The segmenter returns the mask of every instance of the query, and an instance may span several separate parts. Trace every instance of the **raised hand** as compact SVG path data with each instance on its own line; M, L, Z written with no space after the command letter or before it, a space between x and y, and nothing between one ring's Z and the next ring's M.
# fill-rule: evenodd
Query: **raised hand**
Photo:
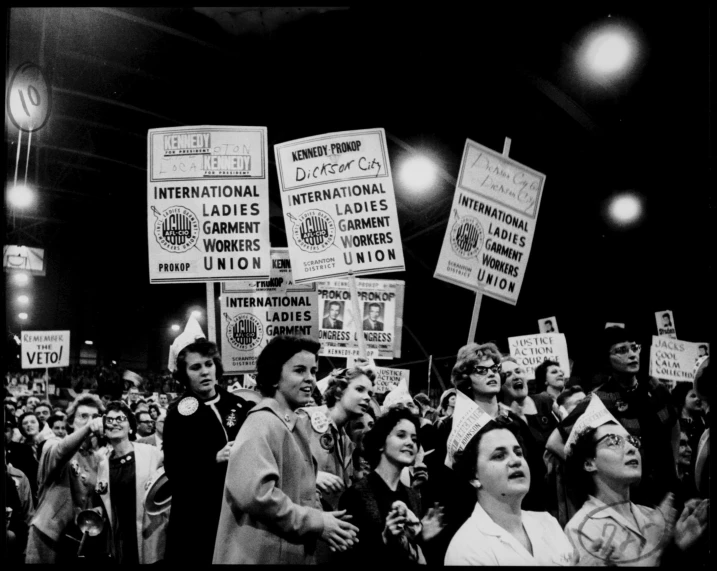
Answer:
M676 544L681 550L685 550L694 545L707 528L709 516L709 500L692 499L687 502L679 519L675 525L675 531L674 540Z

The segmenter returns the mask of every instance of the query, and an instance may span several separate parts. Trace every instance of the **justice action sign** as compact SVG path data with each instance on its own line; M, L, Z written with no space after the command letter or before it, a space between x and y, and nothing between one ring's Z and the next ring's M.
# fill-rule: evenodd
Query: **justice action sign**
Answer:
M468 139L465 147L451 213L434 277L482 293L513 305L517 303L529 256L546 176Z
M221 281L241 279L270 278L269 211L267 161L267 131L265 127L211 126L194 126L148 130L148 231L150 283L175 283Z
M295 283L345 276L350 272L356 275L400 271L405 269L390 166L383 128L325 134L274 145L284 218Z
M70 331L22 331L21 336L21 365L23 369L69 367L70 335Z

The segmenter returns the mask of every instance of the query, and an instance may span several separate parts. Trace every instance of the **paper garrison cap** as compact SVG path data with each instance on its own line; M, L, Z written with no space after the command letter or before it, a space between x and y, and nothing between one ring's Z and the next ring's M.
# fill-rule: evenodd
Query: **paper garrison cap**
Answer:
M138 374L129 370L126 370L123 375L123 380L127 380L133 383L134 386L139 386L142 382L142 377Z
M597 428L609 422L620 424L618 420L608 411L599 397L593 393L590 397L590 401L584 413L577 419L565 444L564 450L566 455L570 455L572 447L581 433L590 428Z
M472 400L460 391L456 391L456 399L455 406L452 418L453 422L451 431L447 441L447 450L446 457L444 462L447 467L453 468L455 454L464 450L467 445L475 434L493 418L482 409Z
M183 333L178 336L171 345L169 353L168 366L169 371L173 372L177 370L177 358L179 354L184 348L198 340L206 337L195 317L190 316L184 329Z
M399 403L412 403L413 399L408 389L407 379L401 378L399 384L387 394L383 402L382 409L384 413L392 406Z

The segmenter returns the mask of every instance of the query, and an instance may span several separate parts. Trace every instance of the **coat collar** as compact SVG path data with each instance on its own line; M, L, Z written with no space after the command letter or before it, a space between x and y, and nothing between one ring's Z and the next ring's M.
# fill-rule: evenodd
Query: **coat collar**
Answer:
M593 519L611 519L628 529L640 537L645 538L644 530L651 522L640 506L630 502L629 507L634 517L635 521L630 521L612 507L595 497L590 495L584 505L583 509L587 509L591 512L596 512L589 515ZM635 522L637 522L637 528Z
M305 411L288 412L288 413L283 410L275 399L271 397L265 397L251 409L248 414L251 414L260 410L268 410L275 414L287 427L292 432L300 414L306 414Z

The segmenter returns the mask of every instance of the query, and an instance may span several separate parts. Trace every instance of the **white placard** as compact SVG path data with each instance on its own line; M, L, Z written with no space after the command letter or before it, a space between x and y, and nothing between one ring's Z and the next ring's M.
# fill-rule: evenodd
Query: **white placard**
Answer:
M410 370L389 368L385 367L374 367L373 369L376 374L376 378L374 382L374 393L381 394L389 392L397 387L402 378L406 380L406 385L408 388L410 381Z
M661 311L655 312L655 317L658 336L663 336L670 337L674 339L677 339L674 321L674 317L671 310Z
M382 128L324 134L275 145L276 164L281 191L285 225L295 281L299 283L347 275L350 270L355 275L402 271L405 267L385 133Z
M8 245L3 246L3 266L6 272L16 270L22 271L30 274L42 276L46 276L45 265L45 254L44 249L24 246Z
M554 316L552 317L538 320L538 324L540 333L559 333L559 331L556 318Z
M650 351L650 374L655 377L661 379L690 382L694 380L695 367L697 359L709 354L709 343L696 343L678 340L670 337L653 336Z
M552 360L558 362L566 377L570 376L570 366L566 339L564 334L539 334L508 338L510 355L514 357L525 371L527 379L535 379L534 369L546 360Z
M459 177L449 220L434 277L482 293L513 305L517 303L531 248L546 176L468 139L465 146Z
M267 131L265 127L210 126L149 129L148 144L148 231L150 283L170 283L203 282L259 278L268 279L270 271L269 214L267 159Z
M367 353L365 357L376 359L391 359L400 357L401 345L403 304L405 283L400 280L386 280L361 278L356 280L356 284L361 314L359 318L362 322ZM319 339L322 345L319 355L333 357L355 357L360 355L358 342L356 322L351 301L351 290L348 279L333 279L318 281L319 311ZM333 327L326 321L336 315L336 322Z
M226 374L256 372L256 361L261 351L272 338L281 334L304 335L319 338L317 284L294 284L287 249L276 248L271 250L271 274L269 279L227 282L222 282L220 302L220 331L222 359Z
M31 369L65 367L69 366L70 338L70 331L21 331L21 365L23 369Z

